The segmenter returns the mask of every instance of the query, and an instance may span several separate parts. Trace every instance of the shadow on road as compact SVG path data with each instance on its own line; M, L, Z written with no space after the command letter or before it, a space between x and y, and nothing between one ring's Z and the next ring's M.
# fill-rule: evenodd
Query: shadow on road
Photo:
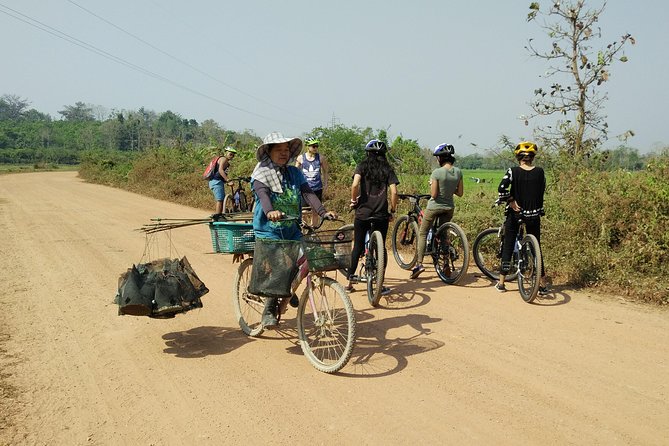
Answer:
M247 336L238 328L229 329L221 327L203 326L184 331L167 333L162 337L165 341L166 347L163 352L182 358L200 358L212 355L220 355L225 354L245 344L253 341L254 339Z

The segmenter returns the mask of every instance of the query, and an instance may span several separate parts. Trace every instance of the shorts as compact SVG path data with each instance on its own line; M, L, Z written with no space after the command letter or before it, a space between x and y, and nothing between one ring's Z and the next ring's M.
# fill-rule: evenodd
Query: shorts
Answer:
M223 201L225 196L225 183L221 180L209 180L209 187L212 191L213 194L216 201Z

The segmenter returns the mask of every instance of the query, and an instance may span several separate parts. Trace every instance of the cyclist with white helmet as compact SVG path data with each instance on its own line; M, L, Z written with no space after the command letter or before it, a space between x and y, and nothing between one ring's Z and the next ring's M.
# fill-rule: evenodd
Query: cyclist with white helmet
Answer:
M415 280L425 269L422 263L425 251L427 234L432 226L435 219L439 218L442 223L452 220L454 213L454 194L460 197L463 195L463 179L461 170L454 166L455 160L455 150L453 145L444 143L435 147L433 154L437 159L440 167L434 170L430 177L430 198L426 207L418 234L417 251L417 262L412 271L410 277Z

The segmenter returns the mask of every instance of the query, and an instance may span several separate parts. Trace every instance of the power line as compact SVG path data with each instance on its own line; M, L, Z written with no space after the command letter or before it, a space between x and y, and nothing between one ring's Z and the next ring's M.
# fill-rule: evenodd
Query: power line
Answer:
M135 64L96 47L68 34L58 30L48 25L0 3L0 7L12 12L0 11L20 21L38 29L96 54L153 78L160 80L181 89L242 112L271 121L298 126L297 124L286 121L274 119L236 106L193 89ZM18 14L20 17L13 14Z
M124 29L72 0L68 0L68 2L81 9L87 13L95 17L138 41L179 63L213 80L246 96L277 109L294 115L294 113L290 111L270 103L261 98L255 96L237 88L219 79L183 60L167 52L134 34Z

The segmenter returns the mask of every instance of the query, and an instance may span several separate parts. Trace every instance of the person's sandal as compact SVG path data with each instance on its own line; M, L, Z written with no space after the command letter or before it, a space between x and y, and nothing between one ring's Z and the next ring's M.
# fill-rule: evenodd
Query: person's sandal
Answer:
M506 288L504 284L500 284L499 281L496 285L495 283L495 289L499 292L506 292Z

